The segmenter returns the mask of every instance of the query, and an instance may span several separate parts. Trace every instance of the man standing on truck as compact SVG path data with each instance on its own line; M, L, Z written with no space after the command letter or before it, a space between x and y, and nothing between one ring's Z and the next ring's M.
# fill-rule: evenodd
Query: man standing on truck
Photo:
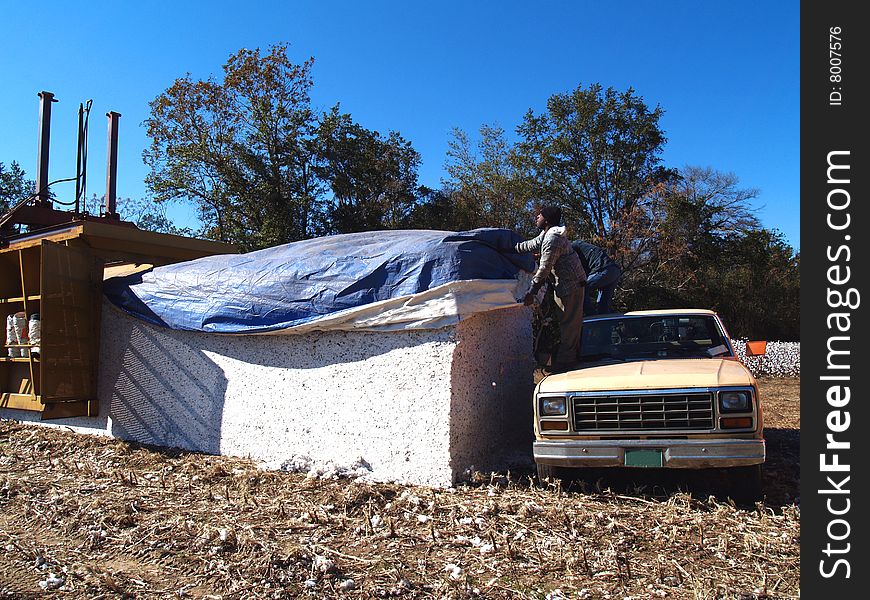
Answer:
M523 300L526 306L532 305L538 292L552 274L556 308L560 332L560 340L559 348L552 366L552 371L560 371L569 369L577 363L583 314L584 288L586 281L586 273L578 256L567 237L567 229L560 225L562 218L561 209L555 206L545 205L538 210L535 220L535 225L541 229L541 233L533 239L518 243L515 248L518 253L540 253L538 269L533 276L531 285Z
M612 311L611 304L615 289L622 275L622 270L606 253L604 249L587 242L576 240L571 245L579 256L587 276L587 280L584 301L584 315L606 314Z

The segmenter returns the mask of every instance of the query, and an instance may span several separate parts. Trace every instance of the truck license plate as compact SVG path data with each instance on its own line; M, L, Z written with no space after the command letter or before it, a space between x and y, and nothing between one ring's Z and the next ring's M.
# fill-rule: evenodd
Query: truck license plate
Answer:
M663 454L662 450L651 450L641 449L631 450L627 449L625 452L625 466L630 467L663 467Z

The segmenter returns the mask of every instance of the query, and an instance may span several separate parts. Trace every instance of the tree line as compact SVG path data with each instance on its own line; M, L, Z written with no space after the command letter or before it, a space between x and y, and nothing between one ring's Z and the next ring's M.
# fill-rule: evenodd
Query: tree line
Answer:
M383 229L439 229L455 231L484 227L506 227L526 236L533 234L532 212L538 203L559 204L572 235L604 247L625 271L616 300L617 308L710 307L722 313L734 336L799 340L799 257L777 231L762 227L749 204L759 191L740 187L737 177L705 166L668 167L660 159L667 139L659 123L664 110L648 106L633 89L619 91L596 83L550 96L542 112L527 111L511 137L499 126L483 124L474 136L455 128L449 141L443 182L432 188L417 181L421 156L397 130L383 133L365 128L337 104L325 112L314 110L311 100L313 58L298 65L289 58L286 44L263 51L242 49L227 59L221 79L181 77L152 101L145 125L150 142L142 157L149 168L146 184L154 200L124 202L146 228L179 233L179 229L165 217L165 203L181 201L194 207L203 226L197 235L233 243L246 251L323 235Z

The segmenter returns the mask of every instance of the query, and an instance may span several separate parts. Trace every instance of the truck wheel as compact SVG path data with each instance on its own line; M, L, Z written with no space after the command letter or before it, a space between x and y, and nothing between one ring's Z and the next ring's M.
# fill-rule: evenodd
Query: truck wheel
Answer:
M749 466L735 467L725 469L725 492L736 503L753 503L763 499L762 480L762 464Z

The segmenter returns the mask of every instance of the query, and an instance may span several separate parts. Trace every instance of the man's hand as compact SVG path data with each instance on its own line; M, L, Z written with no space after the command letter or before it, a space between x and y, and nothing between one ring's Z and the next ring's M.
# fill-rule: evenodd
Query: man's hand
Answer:
M531 292L528 292L525 296L523 300L523 304L526 306L530 306L534 303L536 296L537 295Z

